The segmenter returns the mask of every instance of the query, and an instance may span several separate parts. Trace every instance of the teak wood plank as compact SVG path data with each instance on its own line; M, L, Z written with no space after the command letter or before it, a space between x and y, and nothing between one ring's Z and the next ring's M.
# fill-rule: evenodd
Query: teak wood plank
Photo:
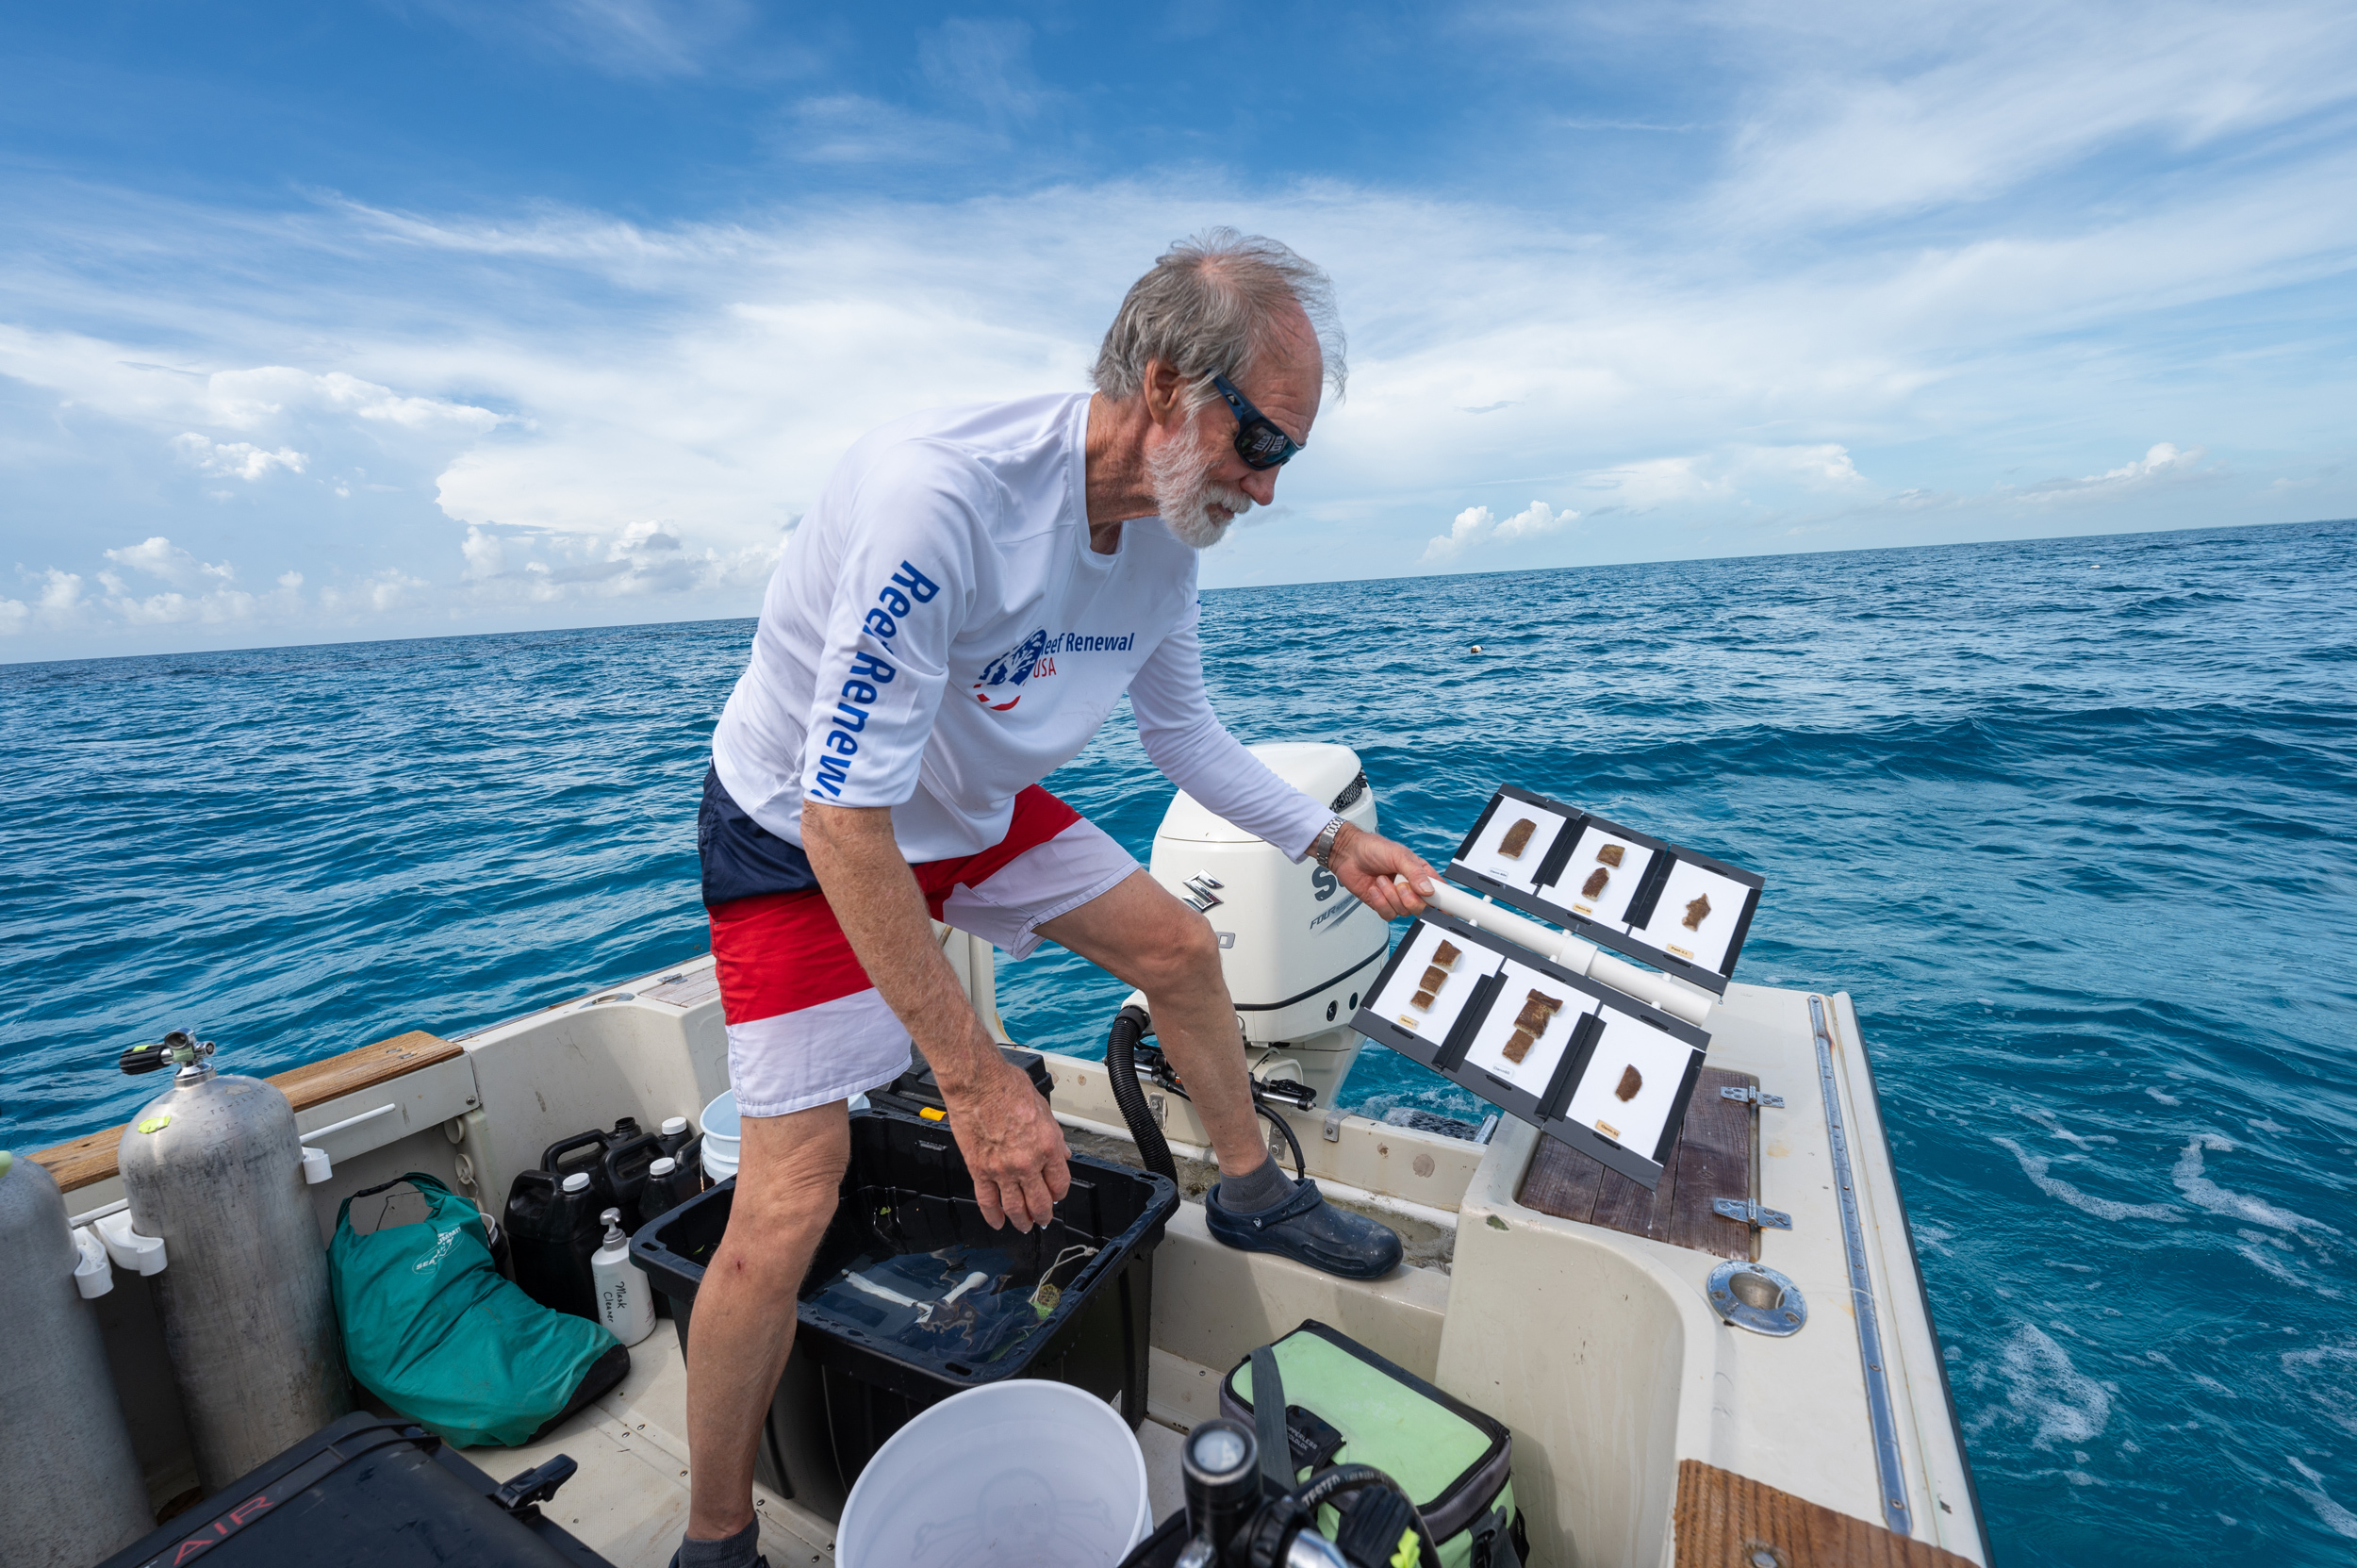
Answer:
M1721 1088L1756 1085L1752 1075L1706 1068L1699 1078L1674 1158L1678 1183L1666 1235L1671 1244L1730 1258L1750 1258L1754 1246L1750 1226L1717 1215L1711 1205L1718 1198L1745 1199L1751 1193L1755 1113L1749 1104L1722 1098Z
M1758 1481L1689 1459L1681 1461L1674 1513L1675 1568L1972 1568L1968 1558L1798 1497Z
M463 1047L425 1032L413 1031L334 1057L271 1076L268 1081L284 1092L296 1113L342 1096L361 1092L432 1064L462 1054ZM35 1152L29 1157L43 1165L63 1191L69 1193L116 1176L122 1124ZM156 1085L159 1094L169 1082L166 1077Z
M1593 1224L1730 1258L1750 1256L1750 1228L1717 1216L1710 1207L1715 1197L1750 1197L1755 1118L1750 1106L1720 1098L1722 1087L1756 1084L1751 1075L1706 1067L1701 1073L1658 1188L1653 1191L1555 1139L1543 1137L1517 1197L1522 1204L1558 1217Z
M1552 1137L1541 1136L1537 1154L1525 1176L1516 1199L1524 1205L1555 1217L1582 1222L1590 1222L1605 1165Z

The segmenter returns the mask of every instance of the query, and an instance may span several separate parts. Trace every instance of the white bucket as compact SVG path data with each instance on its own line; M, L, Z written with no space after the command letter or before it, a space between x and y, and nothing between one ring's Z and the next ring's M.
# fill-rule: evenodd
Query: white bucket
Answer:
M741 1121L733 1090L724 1092L704 1107L698 1122L702 1131L701 1162L705 1172L716 1184L735 1176L738 1164L741 1132Z
M902 1568L912 1564L954 1563L963 1568L1111 1568L1146 1536L1152 1523L1143 1450L1123 1417L1104 1401L1074 1385L1017 1378L968 1390L921 1412L877 1451L853 1486L836 1529L837 1568Z

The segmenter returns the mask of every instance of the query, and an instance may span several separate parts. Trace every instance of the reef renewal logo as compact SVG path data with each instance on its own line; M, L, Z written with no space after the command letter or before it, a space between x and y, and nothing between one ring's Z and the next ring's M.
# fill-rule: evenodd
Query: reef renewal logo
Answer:
M972 688L976 701L997 713L1012 710L1021 700L1020 690L1010 693L1008 688L1019 688L1036 673L1048 647L1048 635L1044 628L1033 632L1023 643L987 662Z

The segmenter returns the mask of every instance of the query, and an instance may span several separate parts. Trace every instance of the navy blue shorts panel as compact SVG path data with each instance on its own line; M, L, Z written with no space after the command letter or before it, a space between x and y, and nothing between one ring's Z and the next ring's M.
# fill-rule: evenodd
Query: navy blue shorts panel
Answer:
M816 889L818 883L801 848L768 832L735 804L719 781L716 769L708 768L698 821L698 846L701 863L702 900L707 906L724 904L746 898Z

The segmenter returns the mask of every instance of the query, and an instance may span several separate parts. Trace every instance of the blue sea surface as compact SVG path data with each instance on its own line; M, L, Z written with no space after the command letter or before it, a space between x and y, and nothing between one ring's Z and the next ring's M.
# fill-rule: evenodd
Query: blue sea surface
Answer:
M1226 591L1204 597L1208 673L1217 706L1245 739L1338 739L1360 751L1389 831L1438 860L1501 780L1521 783L1758 869L1770 882L1738 979L1855 994L1999 1560L2008 1563L2343 1563L2357 1552L2357 525L2340 523ZM216 1038L236 1068L267 1073L416 1026L455 1033L702 950L691 825L712 722L742 664L751 623L748 621L0 667L0 1059L8 1063L0 1146L30 1148L117 1122L154 1089L112 1070L115 1051L183 1021ZM1095 1052L1124 988L1065 954L1001 966L1003 1013L1029 1044ZM1124 716L1049 784L1144 857L1167 798ZM1370 1048L1344 1096L1361 1108L1475 1109L1468 1098L1393 1055Z

